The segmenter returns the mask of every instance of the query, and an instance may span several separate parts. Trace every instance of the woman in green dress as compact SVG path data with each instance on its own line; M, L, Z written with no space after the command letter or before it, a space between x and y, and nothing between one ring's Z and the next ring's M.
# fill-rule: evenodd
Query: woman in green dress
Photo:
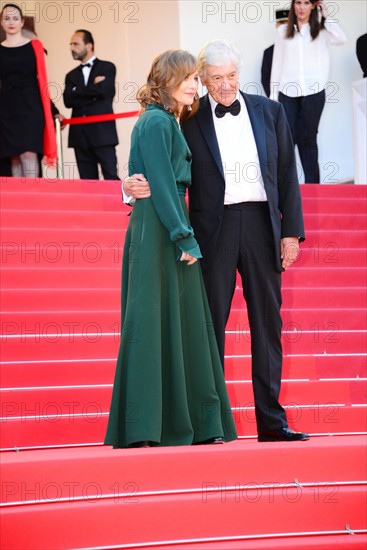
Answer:
M137 200L132 212L125 240L122 276L122 333L105 444L118 448L215 443L236 439L237 435L226 390L222 368L198 259L201 253L189 222L185 199L186 189L191 184L191 154L180 128L180 121L194 113L198 106L198 81L196 60L190 53L180 50L170 50L158 56L153 62L146 84L137 94L143 110L132 132L128 173L143 173L150 182L151 198Z

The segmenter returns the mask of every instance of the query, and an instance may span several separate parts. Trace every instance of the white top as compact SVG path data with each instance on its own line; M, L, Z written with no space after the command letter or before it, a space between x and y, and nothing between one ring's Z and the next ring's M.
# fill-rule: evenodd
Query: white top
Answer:
M267 198L261 173L258 154L255 140L251 124L245 102L242 96L238 93L237 98L240 102L241 106L241 111L236 117L229 113L219 119L214 113L217 103L209 94L209 98L212 110L215 129L221 157L225 179L225 190L224 205L250 201L259 202L267 201Z
M303 24L299 32L295 27L295 33L293 38L285 38L287 25L278 26L273 58L271 76L271 93L270 98L277 100L279 91L288 96L293 97L307 96L322 91L326 86L328 80L330 63L329 46L344 44L347 40L345 33L335 21L325 20L325 28L321 30L317 38L312 40L309 24Z

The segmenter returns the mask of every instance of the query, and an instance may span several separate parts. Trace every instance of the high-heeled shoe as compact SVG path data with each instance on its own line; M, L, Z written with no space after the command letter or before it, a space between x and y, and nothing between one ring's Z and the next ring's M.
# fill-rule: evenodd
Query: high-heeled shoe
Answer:
M152 442L148 441L141 441L133 443L128 447L135 448L143 448L152 447Z
M224 442L224 438L222 437L215 437L207 440L195 443L195 445L210 444L223 444Z

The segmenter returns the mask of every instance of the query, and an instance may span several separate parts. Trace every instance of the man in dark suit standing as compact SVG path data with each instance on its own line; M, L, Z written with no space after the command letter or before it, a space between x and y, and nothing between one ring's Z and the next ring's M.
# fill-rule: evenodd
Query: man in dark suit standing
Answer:
M190 219L203 256L201 264L219 350L224 364L225 327L229 316L238 271L241 277L248 312L251 335L252 363L252 375L258 436L258 441L297 441L310 439L308 434L289 429L285 411L279 402L282 365L281 327L281 272L289 267L297 258L300 240L304 240L303 214L292 137L282 105L260 96L239 93L240 53L234 45L224 40L216 40L206 45L199 55L199 75L209 94L201 98L198 112L184 124L183 131L192 154L192 184L189 190L189 203ZM149 197L148 183L139 175L125 180L125 192L136 198Z
M261 68L261 82L267 97L270 97L271 90L270 89L270 84L272 64L274 49L274 45L272 45L264 50L263 58ZM288 22L289 10L276 10L275 14L276 24L276 28L283 24Z
M77 30L71 38L70 47L73 58L81 62L79 66L66 75L64 95L65 106L73 109L72 117L107 114L113 113L112 103L115 95L115 88L116 66L111 62L99 60L94 53L94 41L91 33L86 30ZM69 136L69 146L74 148L80 179L98 179L98 165L100 165L104 179L109 180L115 180L119 179L117 171L117 160L115 147L118 143L118 140L115 121L102 122L76 125L70 125Z
M356 44L356 49L357 57L361 67L363 73L363 77L366 78L367 76L367 33L358 38Z

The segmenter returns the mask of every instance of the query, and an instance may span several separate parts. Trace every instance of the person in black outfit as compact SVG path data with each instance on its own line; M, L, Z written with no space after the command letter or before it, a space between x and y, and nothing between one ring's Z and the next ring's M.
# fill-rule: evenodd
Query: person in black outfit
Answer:
M357 38L356 49L357 57L363 72L363 78L367 77L367 33Z
M12 175L11 167L11 163L9 158L0 158L0 176L5 177L11 177Z
M21 10L16 4L6 4L3 8L0 15L1 25L7 38L0 44L0 139L1 173L9 176L9 161L11 165L11 175L19 177L34 177L38 175L39 166L38 161L38 156L42 157L50 151L45 151L45 136L46 115L51 113L45 112L40 90L40 74L35 49L38 45L42 47L38 40L30 40L22 34L25 19ZM38 61L44 63L43 59Z
M264 51L261 69L261 82L267 97L270 97L270 83L272 64L274 49L274 44L268 48ZM278 28L280 25L288 22L289 10L276 10L275 14L276 20L276 27Z
M115 88L116 66L111 62L99 60L94 54L94 41L90 32L86 30L77 30L71 38L70 48L73 58L80 61L81 65L68 73L65 81L64 100L65 106L72 109L72 117L108 114L113 113L112 103L115 95ZM117 160L115 147L118 143L118 139L115 121L75 125L71 125L69 132L69 147L74 148L80 179L98 179L98 165L100 165L104 179L109 180L115 180L119 179L117 171Z

